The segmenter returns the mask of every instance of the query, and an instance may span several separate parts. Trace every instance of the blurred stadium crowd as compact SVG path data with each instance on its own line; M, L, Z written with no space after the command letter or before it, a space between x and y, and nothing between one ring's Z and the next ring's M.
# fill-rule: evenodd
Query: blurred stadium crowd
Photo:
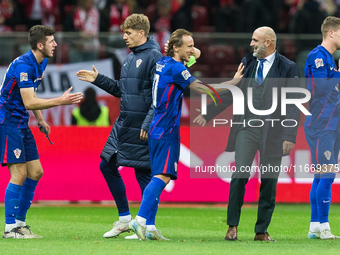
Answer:
M65 63L87 61L111 57L118 64L116 48L126 48L119 27L126 17L133 13L143 13L148 16L151 24L150 32L162 48L174 30L182 28L195 32L195 44L202 52L202 57L197 65L193 66L192 71L196 77L228 77L232 76L245 52L249 50L249 35L242 37L227 38L226 35L232 33L251 33L260 26L270 26L276 33L300 36L300 41L290 37L278 41L278 51L298 64L300 59L303 66L307 52L319 42L309 40L301 40L301 34L315 34L320 37L320 27L322 22L327 15L339 16L340 11L340 0L1 0L0 9L0 41L2 48L0 55L0 65L7 65L12 59L27 51L20 41L9 38L13 31L27 31L32 26L38 24L48 25L60 32L72 32L76 33L73 38L64 39L57 38L58 45L54 63ZM209 33L208 36L198 37L196 33ZM120 75L117 69L114 75ZM105 33L107 38L102 39Z
M319 33L321 21L328 15L339 16L340 0L2 0L0 8L0 32L17 31L27 31L32 25L41 24L53 27L58 31L80 31L90 33L119 31L119 26L128 15L134 12L147 14L151 22L151 32L166 30L171 32L181 27L194 32L253 32L257 27L266 25L270 26L278 33ZM92 24L86 24L89 18Z

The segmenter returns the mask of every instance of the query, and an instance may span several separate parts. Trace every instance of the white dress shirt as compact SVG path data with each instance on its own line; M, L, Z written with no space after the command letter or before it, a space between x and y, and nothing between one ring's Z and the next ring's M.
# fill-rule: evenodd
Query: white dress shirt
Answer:
M274 62L275 59L276 49L275 52L265 58L267 60L263 62L263 79L265 79L271 67ZM260 59L257 59L258 62L255 74L255 78L257 78L257 71L259 67Z

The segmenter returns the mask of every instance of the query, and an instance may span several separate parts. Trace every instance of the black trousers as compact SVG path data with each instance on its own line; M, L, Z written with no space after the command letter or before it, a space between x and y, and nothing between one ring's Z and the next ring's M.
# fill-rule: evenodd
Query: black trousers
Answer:
M270 155L265 155L262 150L261 133L261 128L253 128L247 127L237 132L235 152L235 164L236 170L232 175L230 186L229 201L227 213L227 224L230 226L238 226L240 221L241 209L244 201L245 187L249 179L251 166L257 151L260 151L260 166L264 167L261 173L261 182L260 193L258 203L258 208L257 221L255 225L255 233L265 233L270 223L275 206L276 190L276 186L279 174L279 171L282 157L274 158L270 157Z

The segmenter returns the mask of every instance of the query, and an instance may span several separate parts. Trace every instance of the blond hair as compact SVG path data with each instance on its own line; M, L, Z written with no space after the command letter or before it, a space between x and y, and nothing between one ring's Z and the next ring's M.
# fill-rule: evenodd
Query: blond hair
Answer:
M340 18L332 16L328 16L323 22L321 29L322 35L324 39L326 38L328 33L330 30L337 31L339 29L340 23Z

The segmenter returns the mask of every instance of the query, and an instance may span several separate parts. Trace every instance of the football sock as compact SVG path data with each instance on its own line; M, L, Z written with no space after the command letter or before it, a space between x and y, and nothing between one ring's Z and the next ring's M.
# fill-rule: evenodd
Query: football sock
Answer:
M26 226L26 223L23 221L17 219L15 220L16 222L16 227L22 227Z
M137 215L135 218L135 219L139 225L144 226L146 226L146 218L141 217Z
M325 223L321 223L320 226L320 230L321 232L325 230L326 229L330 230L330 227L329 222L323 222Z
M6 189L5 196L5 223L8 224L15 224L15 220L19 206L19 198L21 193L22 187L22 186L11 183L9 183Z
M309 230L312 232L316 232L320 231L320 223L318 222L310 222L310 225Z
M148 225L147 223L146 228L146 230L149 231L155 231L156 229L155 225Z
M17 227L15 223L13 224L6 224L5 227L5 232L10 232L12 229Z
M158 209L160 198L160 197L159 195L156 199L156 200L153 205L147 217L146 225L155 225L155 219Z
M316 194L317 188L319 184L320 180L320 174L314 174L314 178L310 192L310 196L311 214L311 223L314 222L318 222L319 224L319 218L318 211Z
M149 213L152 209L158 197L159 197L166 185L164 181L156 177L153 177L150 182L144 190L142 202L138 213L137 215L146 219L147 218Z
M331 186L335 178L335 173L325 173L320 176L320 182L317 188L316 195L317 204L319 217L319 222L321 223L328 222L328 217L331 200Z
M119 221L125 223L127 223L131 221L132 219L130 212L128 215L124 215L124 216L119 215Z
M25 222L27 212L30 207L35 193L34 192L38 183L38 181L28 178L26 178L22 188L19 200L19 208L17 212L16 219L21 221Z
M115 161L110 161L110 164L107 164L103 159L100 164L100 169L106 181L110 191L116 203L118 209L119 215L120 216L125 216L130 214L129 209L128 203L126 195L126 190L125 185L119 172L118 173L118 169L115 165Z

